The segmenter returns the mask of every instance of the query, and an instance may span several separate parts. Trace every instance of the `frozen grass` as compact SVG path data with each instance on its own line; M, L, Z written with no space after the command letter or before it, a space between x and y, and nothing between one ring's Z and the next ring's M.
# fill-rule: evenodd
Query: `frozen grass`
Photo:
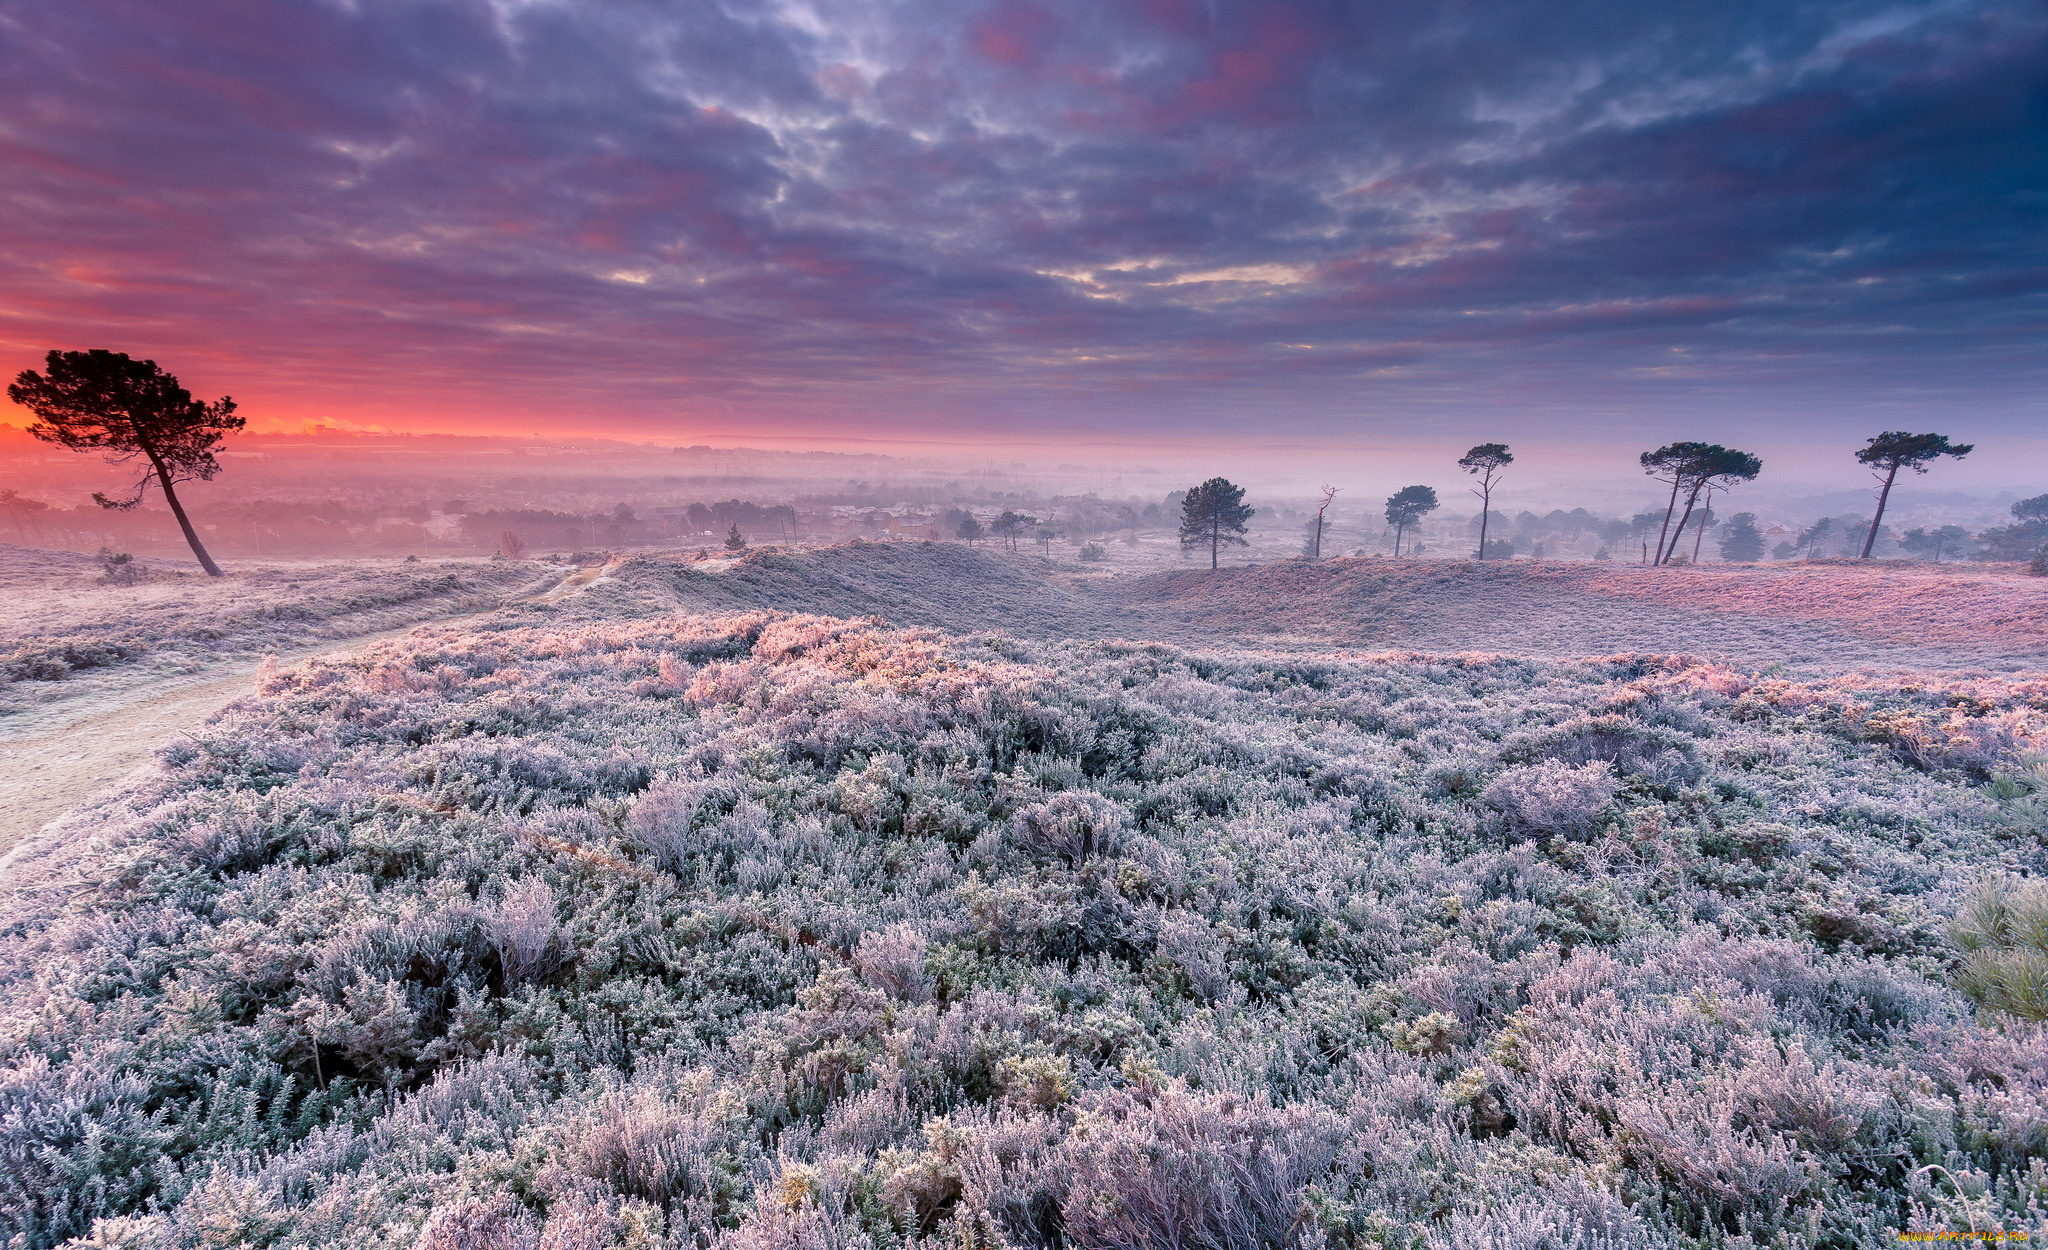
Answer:
M1157 645L970 640L804 617L664 614L671 574L621 577L566 605L449 627L271 678L264 694L168 751L163 774L99 816L89 842L39 847L0 906L0 1240L147 1247L359 1247L365 1250L943 1245L1031 1247L1855 1247L1913 1228L2048 1231L2048 1034L1966 1000L1947 923L1988 870L2042 876L2048 857L2025 761L2043 745L2048 682L1999 678L1787 681L1644 655L1565 663L1403 654L1352 660L1194 653Z
M1194 626L1246 638L1264 631L1280 638L1341 645L1496 651L1556 658L1633 649L1692 653L1751 668L1783 664L1795 672L1836 672L1868 666L1903 670L1958 667L2037 668L2048 662L2048 581L2004 570L1819 562L1790 566L1667 568L1518 560L1494 563L1349 558L1103 580L1098 593L1148 608L1171 610Z
M1175 612L1126 603L1062 581L1062 565L1025 552L1006 553L948 543L871 543L799 552L758 551L729 566L706 572L688 560L645 559L622 569L613 593L588 600L590 610L719 610L763 608L850 617L873 616L899 625L938 627L960 633L996 629L1026 638L1129 637L1190 641L1205 635Z
M2048 651L2048 579L2028 576L2014 565L1933 565L1915 562L1831 560L1744 566L1708 566L1645 570L1621 566L1565 565L1573 585L1599 593L1695 608L1783 620L1834 623L1865 636L1998 649L2039 656Z
M138 667L155 672L187 672L227 656L303 646L496 605L508 594L536 583L553 572L522 563L477 561L237 564L224 579L205 578L160 561L141 561L146 576L134 585L108 584L95 557L0 544L0 714L78 692L80 678L104 677Z
M1651 569L1528 560L1492 563L1354 558L1143 574L1083 572L1084 567L952 544L874 544L790 553L757 552L732 565L649 558L631 562L588 608L605 612L765 608L880 618L899 625L1002 631L1026 638L1128 638L1281 651L1400 648L1452 652L1481 651L1556 658L1634 651L1693 654L1748 669L1815 675L1858 670L2038 669L2048 662L2048 582L2005 571L1818 563L1788 568Z

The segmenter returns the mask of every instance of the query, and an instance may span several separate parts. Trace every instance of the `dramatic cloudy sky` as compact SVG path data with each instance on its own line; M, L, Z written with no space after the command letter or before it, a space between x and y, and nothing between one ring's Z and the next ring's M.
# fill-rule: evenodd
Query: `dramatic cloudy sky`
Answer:
M2040 450L2048 309L2048 12L2041 4L1847 0L435 0L4 0L0 14L0 366L27 367L48 347L105 346L156 357L207 393L233 392L252 416L419 428L977 438L1423 439L1467 434L1814 436L1918 425Z

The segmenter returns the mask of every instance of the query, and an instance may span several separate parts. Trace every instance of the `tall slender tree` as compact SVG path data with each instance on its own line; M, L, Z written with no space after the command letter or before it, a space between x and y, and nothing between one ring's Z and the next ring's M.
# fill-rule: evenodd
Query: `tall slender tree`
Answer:
M1440 506L1436 493L1430 486L1415 485L1402 488L1386 501L1385 514L1387 522L1395 527L1396 537L1395 556L1400 557L1405 530L1419 523L1423 517Z
M1696 565L1699 561L1705 532L1718 522L1712 508L1712 499L1716 487L1711 481L1703 493L1699 519L1694 528L1695 538L1691 559Z
M1321 545L1324 528L1326 510L1331 504L1338 489L1326 483L1321 486L1322 497L1315 516L1312 546L1312 558L1319 560L1321 556Z
M176 483L214 478L220 467L213 453L226 433L244 428L229 396L210 403L200 401L152 360L137 361L122 353L96 349L83 352L48 351L43 373L25 369L6 390L10 399L31 411L39 419L27 431L36 438L78 451L105 450L111 463L144 462L130 498L116 501L97 491L92 497L103 508L125 510L139 505L151 483L158 485L198 562L209 576L221 577L221 570L208 554L175 491Z
M1639 456L1639 461L1645 472L1660 482L1669 484L1671 488L1656 547L1657 556L1650 563L1661 563L1667 542L1671 540L1670 530L1672 518L1676 514L1678 495L1689 486L1690 477L1714 450L1714 445L1691 441L1669 443Z
M1514 458L1506 444L1488 443L1474 446L1458 462L1459 466L1480 479L1480 486L1471 491L1482 500L1481 523L1477 559L1487 559L1487 535L1491 512L1490 496L1498 475Z
M1871 467L1874 478L1881 483L1876 511L1865 537L1860 558L1869 559L1881 526L1889 494L1901 468L1911 468L1915 473L1924 474L1930 462L1942 456L1961 459L1975 449L1973 444L1952 444L1946 436L1938 434L1913 434L1901 431L1887 431L1868 440L1866 447L1855 454L1859 462Z
M1244 490L1221 477L1215 477L1190 490L1184 500L1179 539L1183 548L1197 548L1206 544L1211 550L1213 571L1219 566L1221 546L1225 544L1248 545L1243 536L1247 523L1256 511L1242 504Z
M1668 444L1638 457L1646 472L1673 487L1653 564L1664 565L1676 554L1686 526L1699 509L1701 498L1715 489L1725 489L1738 481L1752 480L1761 472L1762 462L1752 454L1714 444L1685 442ZM1669 517L1682 493L1687 502L1674 528Z

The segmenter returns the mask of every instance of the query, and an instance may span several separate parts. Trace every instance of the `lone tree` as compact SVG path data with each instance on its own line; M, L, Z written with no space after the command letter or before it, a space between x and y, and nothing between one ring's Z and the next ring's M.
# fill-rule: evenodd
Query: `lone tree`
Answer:
M176 482L213 479L220 467L213 454L225 433L242 429L246 421L234 414L236 406L228 396L211 403L200 402L152 360L135 361L125 354L96 349L84 352L49 351L44 374L25 369L8 388L8 398L33 412L39 421L28 429L34 437L79 451L106 450L111 463L147 462L130 499L113 501L96 491L92 498L103 508L123 510L138 506L152 481L159 485L198 562L210 577L222 574L202 544L174 490Z
M1795 549L1805 549L1807 559L1813 558L1815 546L1828 535L1833 526L1833 518L1822 517L1800 535L1794 544Z
M523 538L514 528L503 528L498 537L498 552L506 558L516 560L524 558L528 548Z
M1764 538L1756 523L1754 513L1744 512L1733 515L1719 542L1720 557L1725 561L1751 563L1761 559L1765 550Z
M1311 558L1319 560L1326 511L1333 501L1338 489L1326 483L1321 486L1322 497L1315 515L1311 554Z
M1487 559L1487 532L1491 514L1490 497L1497 474L1515 459L1507 446L1500 443L1488 443L1474 446L1458 462L1459 466L1480 479L1480 486L1471 492L1481 498L1482 506L1479 546L1476 559Z
M726 550L736 552L747 549L747 540L740 530L735 521L730 527L724 543Z
M1881 525L1889 494L1900 469L1909 467L1916 473L1924 474L1930 462L1942 456L1960 459L1974 450L1974 444L1951 444L1946 436L1938 434L1915 434L1899 431L1887 431L1868 440L1866 447L1856 453L1856 460L1872 468L1873 477L1881 483L1876 512L1869 526L1859 558L1869 559Z
M956 526L956 536L970 545L977 543L984 535L984 528L972 512L965 512Z
M1211 549L1212 571L1219 567L1220 549L1222 544L1248 545L1242 535L1255 510L1242 505L1244 490L1221 477L1215 477L1190 490L1184 499L1179 538L1182 548L1194 548L1207 544Z
M1416 485L1403 488L1388 499L1385 508L1386 521L1395 527L1396 541L1394 556L1400 557L1405 530L1419 523L1423 517L1440 506L1436 493L1429 486Z

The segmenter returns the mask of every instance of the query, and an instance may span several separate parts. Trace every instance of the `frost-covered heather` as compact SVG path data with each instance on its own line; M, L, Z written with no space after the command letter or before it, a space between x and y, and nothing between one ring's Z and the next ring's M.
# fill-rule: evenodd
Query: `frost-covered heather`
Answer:
M1493 657L1305 660L1190 654L1160 646L967 641L835 621L758 615L423 632L355 658L283 673L253 702L170 751L165 774L82 845L23 865L0 925L0 1242L143 1247L313 1246L446 1250L691 1246L1464 1247L1871 1246L1901 1228L2048 1230L2048 1036L2035 1026L1972 1017L1945 926L1984 871L2048 871L2036 785L2014 762L2041 744L2048 688L2039 682L1794 683L1646 656L1555 665Z
M108 585L94 556L0 545L0 710L38 691L36 684L65 680L73 674L140 663L202 662L224 652L252 652L389 628L453 612L482 608L547 577L547 571L524 563L476 561L232 564L227 577L212 580L163 561L146 561L146 576L134 585Z

